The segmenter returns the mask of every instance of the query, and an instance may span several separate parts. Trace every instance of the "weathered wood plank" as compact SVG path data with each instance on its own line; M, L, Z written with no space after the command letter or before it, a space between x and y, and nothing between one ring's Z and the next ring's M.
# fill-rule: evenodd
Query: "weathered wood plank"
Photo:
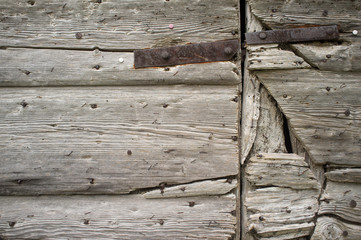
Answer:
M319 214L329 214L336 215L346 220L356 223L361 223L361 185L357 183L344 183L328 181L327 186L321 198L321 202Z
M199 86L150 86L148 87L116 87L42 88L0 88L0 183L0 194L16 194L20 195L77 193L84 194L115 194L124 193L141 188L155 187L162 183L177 184L238 174L237 120L237 104L233 99L238 95L235 87Z
M164 189L157 190L153 190L149 192L144 193L143 196L148 199L155 198L173 198L201 196L223 195L228 193L237 187L237 181L230 179L222 179L218 180L211 180L192 183L169 187L165 187Z
M293 69L308 68L312 68L308 63L304 61L304 59L298 56L293 52L288 50L284 50L280 48L278 44L266 44L268 45L263 45L247 46L247 48L249 55L247 66L249 70L262 70L285 69Z
M249 164L246 169L246 178L251 184L257 187L276 186L281 187L285 187L293 189L321 189L320 184L316 180L313 174L309 168L303 157L294 154L278 153L263 153L251 158Z
M253 233L256 239L291 239L309 236L313 229L314 225L313 220L318 209L318 199L321 187L314 177L311 177L312 173L304 161L300 156L293 154L262 154L257 157L252 157L246 168L246 178L250 185L255 187L249 189L246 195L245 204L247 211L247 230Z
M311 159L317 164L345 165L346 166L361 166L360 156L361 154L361 100L358 96L361 91L360 73L356 72L323 72L315 70L280 70L278 71L257 71L256 74L265 86L276 100L281 109L288 119L291 127L310 155Z
M359 17L361 14L361 1L340 0L336 1L328 0L315 1L311 0L295 0L291 1L277 0L266 0L262 1L256 0L248 0L253 14L265 25L272 29L279 29L291 27L310 25L338 25L343 32L350 32L354 29L360 30L361 20Z
M350 34L342 34L341 39L342 43L326 42L307 43L301 44L292 44L291 46L303 56L309 62L314 66L321 70L330 71L361 71L361 47L360 49L361 42L361 38L354 36L350 36Z
M351 168L349 169L341 169L333 170L329 172L325 173L325 177L326 176L328 180L336 182L342 182L361 183L361 169L359 168Z
M29 47L87 49L99 48L103 49L122 50L137 49L192 42L222 40L236 37L238 26L238 6L236 0L228 0L222 1L210 0L206 2L200 1L174 0L170 1L156 0L139 1L135 0L108 0L98 4L95 0L79 1L65 1L50 0L36 1L2 0L0 4L0 46L12 46ZM174 24L171 30L170 24Z
M145 199L140 195L118 196L92 196L91 198L83 196L25 197L0 197L1 216L0 221L0 236L4 239L156 239L230 239L235 233L236 218L232 215L235 208L235 196L232 194L227 196L217 197L171 199Z
M125 52L103 52L98 50L90 51L60 50L42 49L11 49L0 50L1 54L0 61L0 86L86 86L132 85L177 84L214 84L218 85L239 84L239 76L233 71L236 65L230 62L221 62L202 64L195 64L163 68L134 69L134 58L133 53Z
M315 231L313 235L312 236L311 240L333 240L337 239L344 240L360 240L361 226L343 222L334 218L328 217L320 217L317 221Z

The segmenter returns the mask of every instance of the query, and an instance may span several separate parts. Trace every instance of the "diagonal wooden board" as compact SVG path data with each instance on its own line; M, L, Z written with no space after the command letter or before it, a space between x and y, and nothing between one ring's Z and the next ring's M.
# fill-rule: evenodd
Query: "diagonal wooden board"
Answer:
M0 221L0 239L7 239L137 239L150 239L157 240L162 239L166 240L173 239L230 239L234 236L236 220L234 213L236 203L234 193L220 197L216 196L165 199L145 199L141 195L133 194L132 195L114 196L53 196L31 197L0 197L1 216Z
M56 0L28 1L1 0L0 5L0 46L5 47L17 46L22 47L87 49L97 48L127 51L133 49L149 48L159 46L179 44L191 42L197 42L201 40L212 41L237 38L238 32L238 0L227 0L219 1L215 0L201 1L175 0L170 1L158 0L137 1L133 0L104 0L99 3L95 0L81 1L60 1ZM169 28L171 23L173 27Z
M234 100L238 93L234 86L158 86L134 87L112 87L0 88L0 191L1 195L73 194L123 194L141 188L157 187L164 182L169 185L236 175L238 171L237 110L238 103Z
M276 71L259 71L254 72L276 100L289 122L292 129L308 151L315 164L325 164L349 166L361 166L361 162L360 158L361 152L361 98L359 97L361 90L361 73L357 72L326 72L314 70L280 70Z

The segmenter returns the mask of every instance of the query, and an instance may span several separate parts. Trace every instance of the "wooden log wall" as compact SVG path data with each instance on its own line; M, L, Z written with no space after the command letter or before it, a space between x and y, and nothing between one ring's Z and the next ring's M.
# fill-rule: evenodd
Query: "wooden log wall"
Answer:
M5 0L0 3L0 239L223 239L237 239L239 232L237 225L239 184L238 141L240 77L236 61L186 65L162 68L134 69L133 50L140 49L239 38L239 9L237 0L216 1L156 0L145 1L133 0L41 1Z
M336 24L341 32L338 41L283 44L274 44L247 46L247 56L244 82L243 111L247 107L259 102L259 89L265 88L275 101L278 108L285 117L290 130L283 133L290 137L287 150L299 154L308 164L308 168L313 172L305 171L313 177L292 184L287 180L291 175L298 176L288 169L281 180L271 170L278 162L273 160L261 174L257 174L266 155L258 152L252 152L256 145L254 138L250 137L242 122L242 147L242 159L245 163L245 174L247 182L243 183L245 204L243 211L243 239L311 239L315 240L352 239L359 239L361 234L360 215L359 210L361 191L360 173L361 137L361 102L359 96L361 86L360 81L360 41L361 23L359 18L361 10L359 1L270 1L248 0L247 31L255 31ZM310 181L318 182L319 187L307 198L310 204L313 198L315 208L309 218L302 218L302 214L290 217L289 222L271 222L277 217L282 215L282 211L277 212L277 207L281 206L286 198L277 193L280 184L291 184L289 191L301 183ZM273 200L278 198L282 199L270 209L260 203L269 202L272 207ZM280 165L278 174L281 174L282 169L296 167L293 163L287 167ZM303 225L291 225L297 219L304 219ZM272 142L279 139L280 132L268 140ZM272 144L264 144L265 151L272 148ZM265 201L253 196L263 196ZM260 116L256 109L253 116ZM246 124L252 125L251 117ZM241 120L246 120L248 116L243 116ZM304 199L300 195L296 201ZM258 199L260 204L256 208ZM322 187L322 192L317 190ZM273 214L268 213L275 210Z

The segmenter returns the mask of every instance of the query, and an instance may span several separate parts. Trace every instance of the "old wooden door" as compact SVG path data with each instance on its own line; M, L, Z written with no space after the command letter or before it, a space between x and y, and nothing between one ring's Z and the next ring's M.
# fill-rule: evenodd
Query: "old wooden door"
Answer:
M247 0L247 32L328 25L337 25L341 37L334 41L321 41L305 43L298 43L247 45L247 59L243 82L242 133L241 146L245 180L243 191L244 206L243 225L243 239L306 239L319 240L348 239L361 239L361 160L361 100L360 96L361 88L361 50L360 46L361 22L361 1L295 0ZM259 152L270 152L265 154Z
M190 43L238 38L238 2L234 0L217 1L157 0L85 0L81 1L31 0L2 0L0 4L0 171L0 239L230 239L238 234L236 226L238 158L238 86L240 82L236 62L219 62L159 68L133 69L133 50L160 47Z

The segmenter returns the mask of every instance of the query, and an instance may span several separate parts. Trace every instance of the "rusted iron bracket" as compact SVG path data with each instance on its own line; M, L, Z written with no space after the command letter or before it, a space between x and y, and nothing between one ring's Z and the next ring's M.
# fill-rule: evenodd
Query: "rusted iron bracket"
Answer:
M156 67L160 67L195 63L199 63L221 61L229 61L234 57L238 50L240 45L238 39L234 39L232 40L226 40L222 41L201 43L193 44L181 45L172 47L164 48L147 49L139 50L134 51L134 64L135 68Z
M274 30L257 32L245 33L246 41L247 45L259 44L276 43L299 42L311 41L328 40L334 40L339 38L339 34L338 29L336 25L330 26L312 27L302 28L286 29Z

